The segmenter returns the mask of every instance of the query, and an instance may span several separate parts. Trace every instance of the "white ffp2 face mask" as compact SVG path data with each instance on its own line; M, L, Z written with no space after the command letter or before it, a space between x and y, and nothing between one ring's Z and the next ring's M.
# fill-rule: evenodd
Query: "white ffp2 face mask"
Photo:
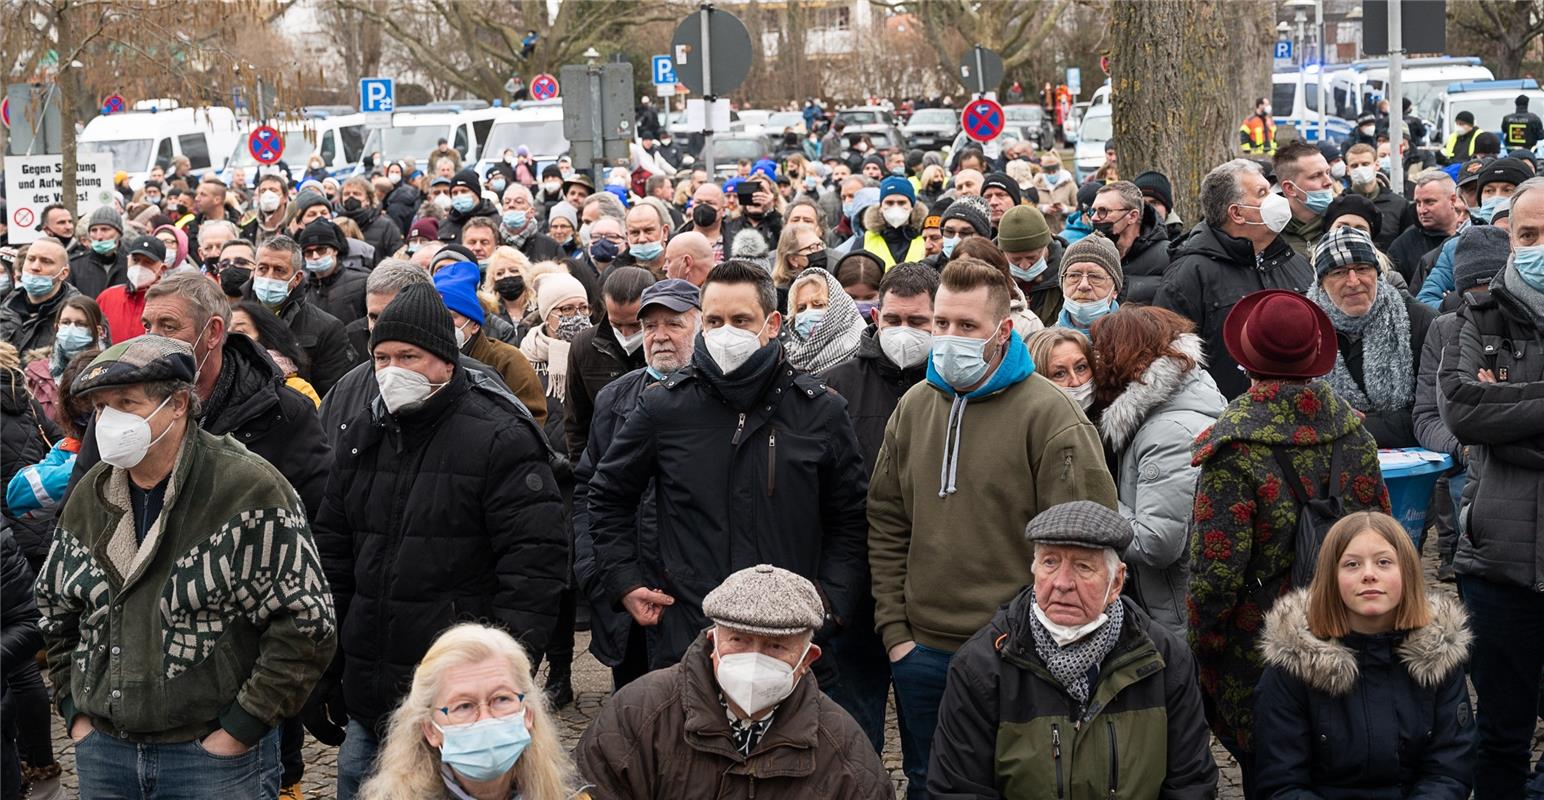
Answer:
M613 334L618 343L628 355L632 355L642 346L644 333L641 329L631 335L624 335L617 329L613 327Z
M732 374L741 366L762 346L759 340L760 332L765 329L766 321L761 328L755 333L726 324L703 333L703 340L709 354L725 376Z
M1078 386L1072 387L1062 387L1063 392L1076 402L1082 410L1086 412L1091 405L1093 400L1093 393L1094 385L1091 379Z
M900 228L911 218L911 212L910 208L894 207L883 208L882 215L886 223L893 228Z
M445 383L435 384L419 373L399 366L387 366L377 370L375 374L380 390L382 400L388 412L394 414L403 411L410 411L419 407L439 388L444 387Z
M726 697L748 714L754 715L779 703L790 695L797 682L793 667L786 662L760 653L739 653L719 656L716 675L719 684ZM801 664L810 647L808 643L798 659Z
M101 460L114 467L125 469L131 469L138 465L147 454L149 449L171 430L171 425L159 436L153 438L149 422L172 399L169 394L146 418L107 406L98 413L94 433Z
M931 350L933 337L929 332L906 326L881 328L877 335L881 350L892 362L903 369L911 368L921 364L927 359Z

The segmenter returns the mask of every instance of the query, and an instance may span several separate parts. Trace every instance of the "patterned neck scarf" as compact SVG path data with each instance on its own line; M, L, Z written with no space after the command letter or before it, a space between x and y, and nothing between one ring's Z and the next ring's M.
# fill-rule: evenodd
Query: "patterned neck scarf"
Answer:
M718 699L725 712L737 750L743 756L748 757L770 727L775 716L775 709L768 712L767 716L759 720L742 720L730 708L721 692Z
M1338 353L1332 370L1325 378L1338 395L1362 412L1407 409L1412 405L1415 380L1410 321L1407 309L1397 290L1379 278L1374 301L1367 313L1357 317L1348 316L1335 305L1320 284L1314 284L1307 296L1323 309L1337 331L1362 342L1363 379L1360 385L1346 366L1343 353Z
M1103 611L1108 617L1107 623L1087 636L1064 647L1058 646L1050 634L1036 616L1031 612L1030 619L1036 652L1052 675L1079 704L1079 719L1083 716L1091 693L1090 672L1101 664L1117 643L1120 634L1124 616L1124 604L1118 598ZM1031 603L1037 603L1032 596Z

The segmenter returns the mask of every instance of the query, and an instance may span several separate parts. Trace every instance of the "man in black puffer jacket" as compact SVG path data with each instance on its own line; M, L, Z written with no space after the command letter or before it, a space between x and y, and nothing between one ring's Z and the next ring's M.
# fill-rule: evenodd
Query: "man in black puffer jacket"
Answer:
M939 281L938 272L923 263L900 263L886 272L879 288L880 298L875 325L865 332L854 357L831 368L825 376L830 388L846 399L864 463L864 475L872 475L887 423L904 393L925 379L931 341L933 300ZM874 602L866 575L852 619L826 650L840 671L838 685L828 688L831 697L854 717L878 752L884 750L886 702L890 694L890 671L886 649L874 626Z
M5 735L0 737L0 789L5 797L20 797L23 783L22 770L17 745L16 718L41 714L45 733L50 712L35 657L44 644L39 627L39 612L32 589L34 574L8 528L0 525L0 615L0 664L4 665L0 678L0 699L8 713ZM18 708L12 687L15 680L36 683L41 695L41 707L31 704L25 709ZM51 759L45 764L28 764L33 769L53 763Z
M1120 253L1125 283L1120 302L1151 304L1159 289L1165 271L1169 264L1167 229L1153 207L1146 203L1139 188L1130 181L1117 181L1100 188L1094 200L1095 230L1113 241Z
M1281 206L1287 199L1271 193L1269 184L1256 163L1236 158L1213 169L1203 180L1200 197L1205 220L1197 225L1177 251L1152 304L1190 318L1207 347L1208 369L1222 394L1230 400L1246 391L1250 381L1224 346L1223 327L1230 310L1246 295L1264 289L1289 289L1305 295L1315 278L1308 261L1296 253L1273 226L1284 226L1290 210L1283 216Z
M707 623L701 608L703 597L736 570L762 563L785 567L817 583L835 623L846 624L862 592L867 563L866 477L845 401L818 378L792 369L777 338L781 322L772 281L765 269L735 258L711 270L702 291L703 332L689 364L645 392L588 483L590 523L602 580L611 602L623 605L644 627L657 626L659 646L650 653L651 668L676 664ZM636 519L640 501L651 482L656 484L662 583L652 587L640 564ZM755 337L754 348L725 332L716 330L730 325Z
M468 219L479 216L490 218L496 229L500 223L500 210L481 196L482 186L476 174L472 169L463 169L452 178L450 193L452 205L445 218L439 222L438 239L442 242L460 242L462 226Z
M7 345L0 344L0 485L7 485L18 471L41 461L50 451L51 443L62 439L62 434L29 393L14 350ZM35 519L19 519L12 517L9 508L4 508L4 519L11 524L18 543L34 568L40 566L50 547L55 518L53 514L40 515Z
M566 581L569 558L561 496L549 462L549 450L532 417L504 396L479 389L459 362L450 313L432 286L417 284L404 288L378 318L371 337L380 396L339 431L337 454L314 531L341 625L342 693L350 722L338 760L338 796L352 797L372 762L387 717L397 706L418 662L441 631L459 622L479 620L500 626L519 639L535 661L543 654L557 617L558 596Z

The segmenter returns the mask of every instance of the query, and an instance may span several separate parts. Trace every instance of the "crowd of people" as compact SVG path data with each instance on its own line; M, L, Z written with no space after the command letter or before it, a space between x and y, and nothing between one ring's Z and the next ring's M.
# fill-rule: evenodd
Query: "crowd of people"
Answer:
M448 146L344 180L268 167L227 184L176 166L78 219L65 205L45 210L37 240L5 251L0 318L4 460L4 798L60 796L51 714L64 720L82 797L300 798L305 733L336 750L338 798L894 797L896 788L880 760L892 697L908 798L1214 797L1219 779L1214 740L1239 764L1245 797L1515 798L1544 787L1529 762L1544 657L1539 438L1544 429L1544 182L1527 152L1501 157L1494 136L1471 136L1472 158L1428 166L1412 154L1404 192L1390 191L1388 137L1346 147L1291 142L1216 165L1195 188L1150 171L1124 179L1117 157L1080 184L1055 154L1013 141L999 155L882 150L835 127L815 144L740 162L731 177L617 167L594 180L563 162L538 168L523 147L478 175ZM1455 459L1430 503L1444 588L1427 584L1415 542L1394 517L1377 450L1420 446ZM575 631L584 627L614 690L571 753L560 745L555 711L574 702Z

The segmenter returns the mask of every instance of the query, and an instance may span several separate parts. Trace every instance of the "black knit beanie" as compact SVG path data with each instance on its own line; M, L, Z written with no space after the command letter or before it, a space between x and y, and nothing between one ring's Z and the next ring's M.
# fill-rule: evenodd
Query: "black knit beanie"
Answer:
M453 321L443 301L432 284L414 284L403 289L381 313L370 336L371 349L386 341L398 341L414 345L451 364L458 362L458 350L455 343Z

